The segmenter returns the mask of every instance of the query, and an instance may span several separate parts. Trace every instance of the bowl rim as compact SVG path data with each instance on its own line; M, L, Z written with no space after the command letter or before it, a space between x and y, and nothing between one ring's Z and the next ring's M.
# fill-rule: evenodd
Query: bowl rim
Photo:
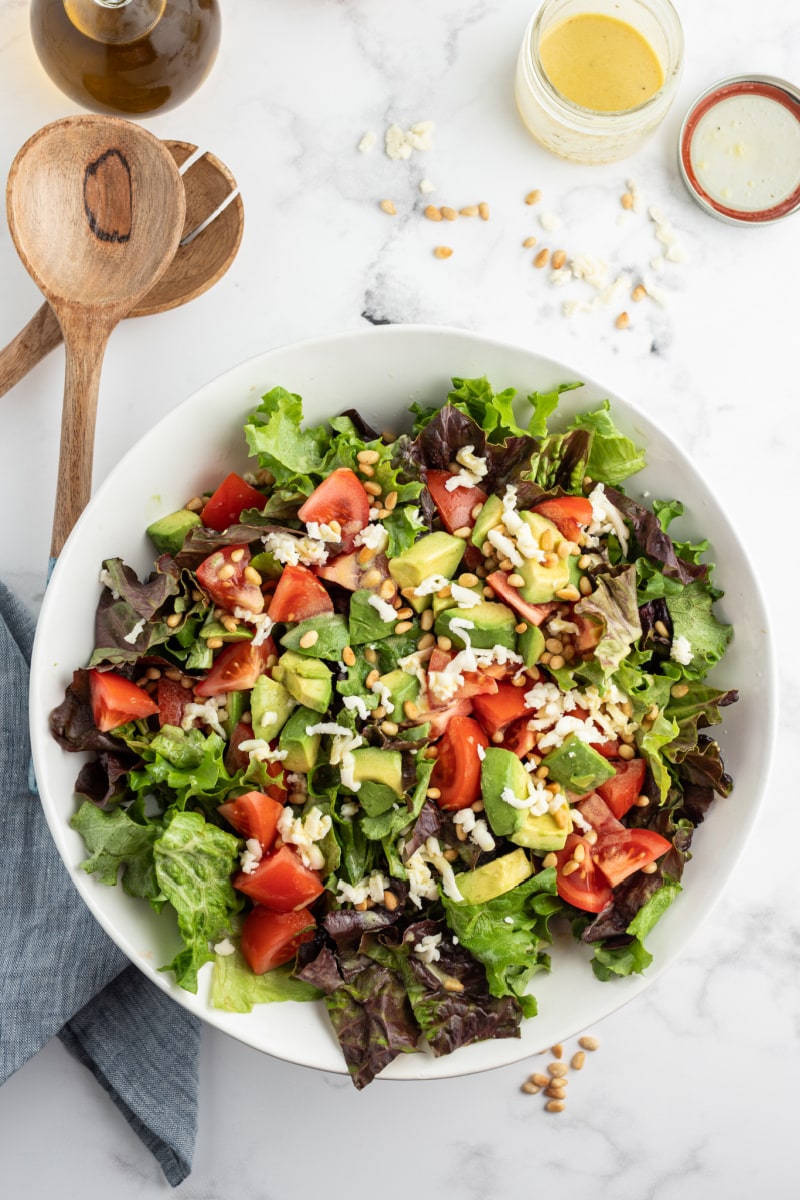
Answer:
M408 324L349 330L281 344L247 358L221 372L180 401L137 440L107 474L69 537L45 593L31 659L30 726L35 774L45 782L39 798L52 835L64 863L80 895L109 937L150 980L194 1015L245 1044L284 1061L340 1074L348 1074L337 1044L331 1035L334 1054L319 1062L297 1055L297 1050L278 1044L264 1045L244 1023L254 1017L226 1013L209 1007L203 987L196 996L178 987L171 976L158 972L116 927L103 902L105 889L73 863L65 845L69 828L57 799L49 789L49 756L66 755L50 736L46 717L50 704L44 697L47 675L45 636L56 619L61 587L68 584L71 560L90 527L94 514L111 494L133 459L145 453L164 428L194 406L200 406L224 386L235 396L240 378L267 374L271 361L283 355L306 354L371 340L450 339L453 343L530 360L531 372L548 370L564 379L580 378L588 392L609 397L612 412L623 410L626 425L635 418L654 430L668 451L687 466L715 508L723 529L731 536L743 561L763 629L765 647L762 665L765 683L764 706L759 710L762 771L722 881L679 944L660 952L645 974L602 984L604 999L591 1024L616 1011L649 987L684 953L688 943L712 913L746 847L764 803L777 740L778 680L769 606L744 546L691 456L657 422L633 402L598 383L591 374L531 348L466 329L444 325ZM522 1023L531 1033L527 1038L498 1040L463 1048L440 1060L423 1053L399 1056L378 1078L414 1080L454 1077L510 1065L580 1032L588 1022L564 1029L558 1039L544 1033L539 1043L536 1018ZM231 407L230 418L245 414L246 386L241 386L241 405ZM289 1006L269 1005L270 1011Z

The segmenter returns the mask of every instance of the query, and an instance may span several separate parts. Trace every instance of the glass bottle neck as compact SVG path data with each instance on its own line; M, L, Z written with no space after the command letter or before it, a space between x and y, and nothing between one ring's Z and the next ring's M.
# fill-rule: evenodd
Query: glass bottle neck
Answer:
M127 43L146 36L163 16L168 0L63 0L65 12L73 25L86 36L103 43Z

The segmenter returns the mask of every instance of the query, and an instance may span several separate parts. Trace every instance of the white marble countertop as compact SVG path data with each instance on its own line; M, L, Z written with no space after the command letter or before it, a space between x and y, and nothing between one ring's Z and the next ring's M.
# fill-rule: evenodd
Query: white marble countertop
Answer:
M248 224L238 260L217 287L184 309L124 324L115 332L105 361L94 478L101 481L132 441L206 380L269 346L378 321L453 324L542 350L639 404L690 450L741 530L771 601L777 639L789 633L792 572L785 513L793 511L798 438L795 280L800 258L800 215L761 230L734 229L703 214L684 190L675 161L677 128L693 96L719 78L752 71L797 79L800 50L798 13L782 0L677 0L687 39L686 67L675 106L650 145L627 163L585 169L550 157L530 139L514 113L513 63L533 0L410 0L394 5L375 0L226 0L221 57L204 88L181 108L145 123L159 135L198 142L227 162L242 187ZM781 653L782 734L761 820L720 901L676 965L641 996L591 1030L602 1044L573 1083L568 1111L555 1117L519 1088L539 1059L468 1078L401 1084L379 1081L359 1095L345 1078L273 1061L209 1029L203 1035L200 1131L192 1176L178 1191L188 1200L232 1195L348 1198L365 1186L392 1200L408 1194L511 1199L526 1189L569 1197L670 1200L791 1194L796 1156L792 1122L800 1060L800 956L797 919L800 884L793 834L797 784L790 763L800 706L791 639ZM53 1042L0 1091L0 1189L7 1197L136 1198L170 1193L156 1165L88 1073ZM56 352L1 403L0 574L35 611L44 586L55 478L63 357ZM0 0L0 176L31 132L76 109L45 78L30 47L27 0ZM584 250L657 284L665 303L626 301L565 317L562 300L581 293L555 288L520 243L533 232L545 246ZM0 230L0 343L9 340L40 303L3 226ZM433 180L435 203L490 203L490 222L462 220L442 234L419 218L419 179ZM386 125L434 121L433 149L394 163L381 150ZM670 221L685 261L648 266L659 252L648 205ZM644 210L625 216L619 202L630 179L642 194ZM558 216L562 228L548 235L538 223L539 211ZM434 260L431 247L446 239L455 251L449 261ZM369 155L355 149L367 129L380 139ZM523 204L532 187L543 191L538 210ZM393 219L377 207L388 196L398 205ZM630 310L630 328L614 328L621 309Z

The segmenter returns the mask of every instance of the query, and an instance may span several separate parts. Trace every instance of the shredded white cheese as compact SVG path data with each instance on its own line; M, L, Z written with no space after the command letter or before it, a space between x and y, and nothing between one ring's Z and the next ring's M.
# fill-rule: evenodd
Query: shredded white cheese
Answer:
M376 903L383 902L385 891L390 887L390 879L378 871L363 878L353 886L340 879L337 884L337 894L343 900L352 904L359 904L369 899Z
M372 550L377 554L383 552L386 548L388 544L388 532L382 524L377 523L367 525L355 535L354 542L356 546L364 546Z
M143 618L138 621L124 637L124 641L130 644L134 644L137 640L142 632L146 624L146 620Z
M239 743L239 751L249 754L250 758L262 762L279 762L286 758L288 751L284 750L274 749L264 739L253 738Z
M220 956L227 956L232 955L235 951L235 946L228 938L224 938L213 947L216 954Z
M255 871L263 856L263 851L260 842L255 838L251 838L246 841L245 849L240 856L240 862L241 870L246 874L251 874Z
M670 651L670 658L674 661L682 665L689 665L693 659L694 656L691 644L685 636L679 635L673 639Z
M99 573L99 582L110 591L114 600L120 599L120 594L115 588L112 577L106 568L102 568Z
M368 600L368 604L374 608L382 620L387 623L396 621L396 611L393 606L377 594L371 594Z
M429 965L439 960L440 956L439 945L442 939L442 933L424 935L417 944L414 945L414 951L422 961Z
M278 821L278 831L284 842L295 846L302 862L311 869L320 870L324 865L324 857L317 843L323 839L331 829L332 821L330 815L324 814L316 805L303 817L295 817L291 806L286 805Z

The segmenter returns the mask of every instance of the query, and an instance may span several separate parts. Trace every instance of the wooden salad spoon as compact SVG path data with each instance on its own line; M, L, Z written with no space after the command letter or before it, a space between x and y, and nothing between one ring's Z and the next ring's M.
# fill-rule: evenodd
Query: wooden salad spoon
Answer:
M202 294L223 276L237 255L243 235L244 209L235 179L225 165L209 151L191 161L198 148L188 142L167 140L165 144L180 170L187 161L191 163L182 174L186 205L186 214L180 243L174 257L155 285L129 312L127 316L142 316L160 313L184 304ZM30 321L0 353L0 397L10 390L62 341L61 328L49 303L45 302Z
M157 281L177 251L185 214L184 190L176 163L163 142L146 130L121 118L84 114L63 119L43 127L26 142L13 161L8 178L6 197L9 229L19 257L57 316L66 347L66 368L51 557L55 560L91 495L94 432L102 362L108 340L116 325Z

